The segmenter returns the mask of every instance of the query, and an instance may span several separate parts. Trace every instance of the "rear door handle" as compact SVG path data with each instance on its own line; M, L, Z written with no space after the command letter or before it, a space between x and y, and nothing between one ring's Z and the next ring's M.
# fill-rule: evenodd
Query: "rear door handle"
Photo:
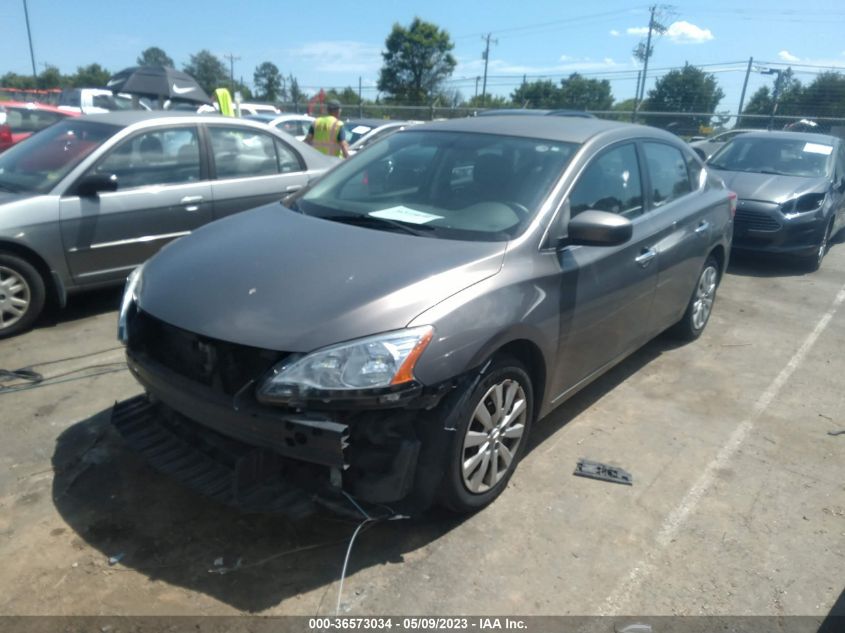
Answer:
M202 195L188 195L190 196L185 196L180 200L181 204L186 205L185 210L189 212L194 212L198 211L199 207L196 203L200 202L204 199Z
M636 263L642 267L642 268L646 268L657 255L657 252L650 248L643 251L640 255L635 258Z
M695 233L700 234L702 234L708 231L710 227L710 223L707 221L701 221L695 230Z

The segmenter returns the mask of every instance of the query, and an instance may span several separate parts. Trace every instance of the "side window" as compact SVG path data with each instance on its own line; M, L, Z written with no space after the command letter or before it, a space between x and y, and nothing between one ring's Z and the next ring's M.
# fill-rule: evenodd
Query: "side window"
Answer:
M836 168L835 173L836 185L838 186L843 178L845 178L845 145L840 144L837 154Z
M570 212L572 217L588 209L615 213L631 219L643 214L643 195L638 158L634 144L627 144L610 149L594 159L581 175L570 195Z
M261 176L278 174L280 170L273 137L267 134L253 130L218 126L208 126L218 179Z
M275 139L278 162L278 169L280 173L288 173L302 171L303 167L297 154L282 141Z
M686 163L682 151L668 144L645 142L643 146L652 188L652 201L655 207L660 206L689 193L692 189Z
M168 128L141 133L123 141L93 168L93 173L104 175L117 175L119 190L150 185L181 184L200 181L200 158L197 132L194 127L188 128Z

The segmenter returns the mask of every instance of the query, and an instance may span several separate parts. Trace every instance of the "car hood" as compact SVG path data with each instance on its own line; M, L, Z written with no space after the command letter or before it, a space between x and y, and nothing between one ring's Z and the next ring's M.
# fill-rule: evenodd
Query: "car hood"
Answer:
M215 222L164 248L145 265L138 295L140 309L172 325L216 339L278 351L307 352L323 346L380 332L403 328L419 314L465 288L499 272L507 242L471 242L428 238L348 225L298 214L276 203Z
M739 199L765 201L780 203L806 193L825 192L828 185L827 179L820 177L804 177L721 170L714 169L715 173L723 179L727 187L736 193Z

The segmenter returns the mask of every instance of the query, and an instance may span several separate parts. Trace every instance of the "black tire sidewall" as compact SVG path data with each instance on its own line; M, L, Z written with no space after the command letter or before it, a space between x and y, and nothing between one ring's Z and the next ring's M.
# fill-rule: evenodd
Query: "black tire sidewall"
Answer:
M0 329L0 339L15 335L31 327L40 314L45 304L46 293L44 280L34 266L24 259L8 253L0 252L0 266L11 269L23 277L29 286L30 292L30 307L19 321L7 328Z
M477 511L492 502L507 486L525 451L535 411L533 385L526 369L522 363L510 356L502 356L494 359L482 379L475 384L470 395L464 400L460 410L455 418L455 430L441 487L441 503L454 511L464 513ZM525 391L527 408L526 427L510 468L500 482L493 489L481 494L470 493L464 486L461 469L463 454L463 442L474 411L480 400L491 386L508 378L517 380Z

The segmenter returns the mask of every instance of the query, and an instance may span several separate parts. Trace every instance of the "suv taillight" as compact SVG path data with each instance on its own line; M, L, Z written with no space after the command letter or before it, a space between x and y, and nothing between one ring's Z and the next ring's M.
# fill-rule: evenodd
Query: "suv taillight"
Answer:
M730 209L732 217L735 217L737 208L737 195L735 192L731 191L728 193Z

